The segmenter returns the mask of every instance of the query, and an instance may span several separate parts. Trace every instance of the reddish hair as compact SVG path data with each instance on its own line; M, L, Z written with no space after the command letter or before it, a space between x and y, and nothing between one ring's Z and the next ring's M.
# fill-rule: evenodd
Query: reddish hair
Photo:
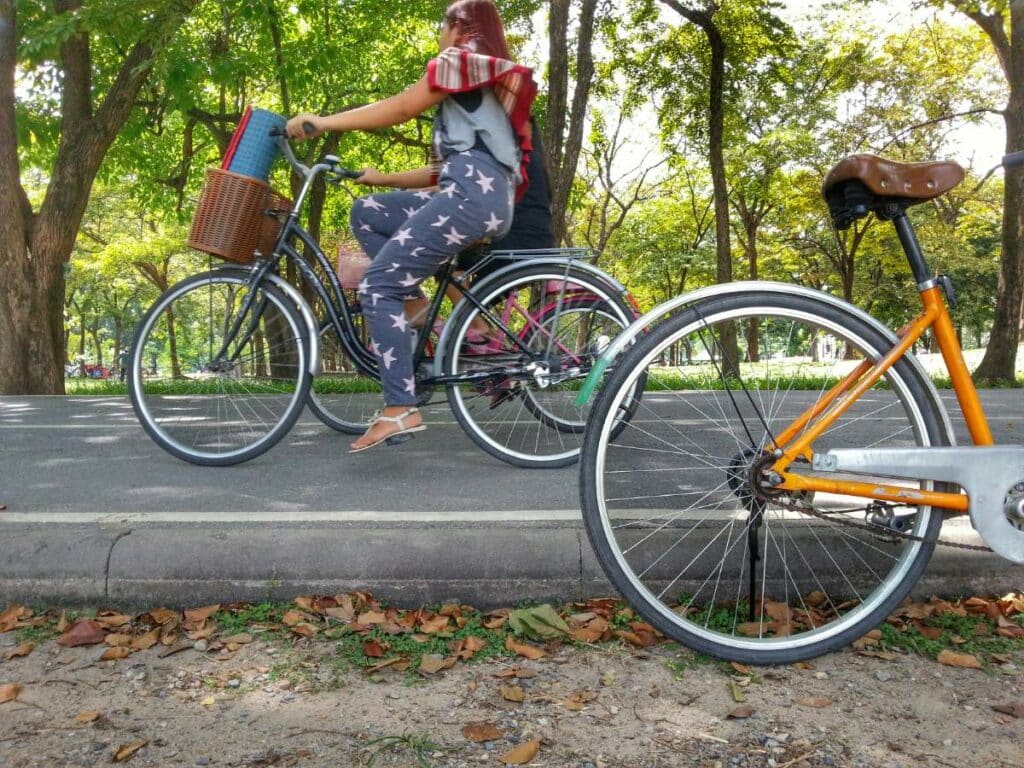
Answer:
M504 59L512 59L506 40L503 25L498 9L492 0L457 0L448 7L444 14L444 22L453 28L457 28L459 46L471 42L474 52Z

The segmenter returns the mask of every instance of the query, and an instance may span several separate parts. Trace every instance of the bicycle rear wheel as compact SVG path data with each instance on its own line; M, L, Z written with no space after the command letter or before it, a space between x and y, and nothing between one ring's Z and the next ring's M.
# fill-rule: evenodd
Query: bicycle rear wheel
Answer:
M527 265L472 288L484 308L483 312L467 300L460 303L450 319L442 366L446 376L477 377L471 382L448 385L448 401L460 425L477 445L493 456L516 466L531 468L557 468L577 462L589 406L574 405L579 386L604 348L633 318L633 310L614 288L586 269L547 264ZM494 327L499 320L511 333L483 348L465 343L469 331L478 316ZM574 294L566 296L557 287L567 280L573 285Z
M208 466L232 465L254 458L269 449L291 428L304 406L310 381L308 335L303 321L286 296L270 285L261 285L253 293L244 274L216 270L183 280L164 293L143 317L133 346L128 390L137 416L149 436L166 451L188 462Z
M871 506L867 499L832 494L774 495L762 492L759 481L778 435L858 365L884 355L892 344L859 316L826 301L768 292L713 297L664 321L620 358L596 401L586 435L580 477L581 501L589 539L608 577L638 613L671 638L704 653L751 664L789 663L844 646L873 628L910 592L932 553L943 515L929 507ZM852 404L811 446L815 454L835 448L950 444L944 420L918 368L904 358L880 382ZM645 375L647 379L637 412L624 426L615 414ZM793 464L789 471L811 474L808 462ZM904 528L924 541L899 538L895 531ZM842 524L873 522L870 531Z

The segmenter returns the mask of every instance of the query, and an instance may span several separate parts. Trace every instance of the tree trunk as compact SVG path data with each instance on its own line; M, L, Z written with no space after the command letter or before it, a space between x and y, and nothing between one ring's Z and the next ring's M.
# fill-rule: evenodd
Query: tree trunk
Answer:
M1024 168L1006 169L1004 189L1004 206L1002 228L1002 250L994 318L988 346L974 377L978 382L1013 382L1015 378L1015 363L1021 332L1020 318L1024 301ZM1009 100L1003 113L1006 130L1006 153L1024 149L1024 2L1017 0L1004 4L980 4L966 0L947 0L955 7L977 24L987 36L994 49L1009 88ZM1009 37L1004 13L1009 11Z
M716 240L716 281L720 284L732 282L732 262L729 219L728 191L723 150L724 142L724 122L725 42L713 18L718 8L717 2L707 0L705 11L685 7L677 0L660 0L666 5L672 8L687 20L701 28L708 40L711 55L708 100L709 136L708 155L713 187ZM728 375L738 375L738 365L739 353L735 327L729 323L723 329L721 340L723 351L723 374Z
M560 244L566 237L566 213L582 145L586 109L594 73L592 48L597 0L577 0L580 10L578 37L576 47L576 79L570 111L568 104L569 64L569 11L573 0L550 0L549 35L549 87L546 129L543 136L551 195L552 228L555 245Z
M92 64L87 31L72 34L60 48L61 126L57 154L43 202L38 214L33 212L20 181L20 166L16 147L14 79L18 44L15 4L12 0L0 0L0 211L0 273L5 277L0 283L0 394L63 394L64 329L63 314L65 283L63 265L68 261L99 165L131 112L137 96L150 71L155 54L163 48L198 0L173 0L142 24L140 40L125 54L117 75L99 106L93 110ZM56 0L54 12L62 15L79 11L82 0Z
M1015 379L1015 365L1021 334L1020 318L1024 296L1024 168L1018 167L1005 170L1002 234L1002 249L995 310L991 335L982 360L973 375L978 382L995 383L1012 383ZM1006 153L1024 148L1024 81L1013 91L1004 116L1006 128ZM1024 49L1016 53L1024 59Z

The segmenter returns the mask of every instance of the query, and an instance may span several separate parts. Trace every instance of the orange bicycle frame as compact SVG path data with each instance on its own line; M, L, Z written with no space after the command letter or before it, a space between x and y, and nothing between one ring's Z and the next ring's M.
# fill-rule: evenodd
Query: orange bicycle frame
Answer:
M822 397L775 438L776 461L770 468L783 479L775 488L795 492L820 492L931 506L961 512L968 511L968 498L965 494L924 490L902 486L814 477L786 471L798 457L810 462L813 458L812 443L823 433L865 392L877 382L912 346L930 327L942 355L974 445L993 445L993 438L977 392L965 363L950 317L938 285L932 284L919 292L925 309L898 333L899 341L890 351L874 363L866 360ZM819 416L819 420L807 428Z

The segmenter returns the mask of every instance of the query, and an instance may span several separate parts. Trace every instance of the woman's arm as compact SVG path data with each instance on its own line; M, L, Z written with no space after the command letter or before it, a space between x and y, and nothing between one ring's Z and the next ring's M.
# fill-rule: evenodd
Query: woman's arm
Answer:
M374 186L386 186L407 189L417 189L429 187L433 184L432 175L435 171L429 165L424 167L396 173L382 173L373 168L364 168L360 177L356 178L357 183Z
M441 102L447 94L440 90L433 90L429 87L426 74L421 79L404 91L381 101L328 116L319 116L308 114L300 114L288 121L286 129L292 139L312 138L328 130L342 131L369 130L401 124L424 112ZM315 130L307 134L302 123L311 123Z

